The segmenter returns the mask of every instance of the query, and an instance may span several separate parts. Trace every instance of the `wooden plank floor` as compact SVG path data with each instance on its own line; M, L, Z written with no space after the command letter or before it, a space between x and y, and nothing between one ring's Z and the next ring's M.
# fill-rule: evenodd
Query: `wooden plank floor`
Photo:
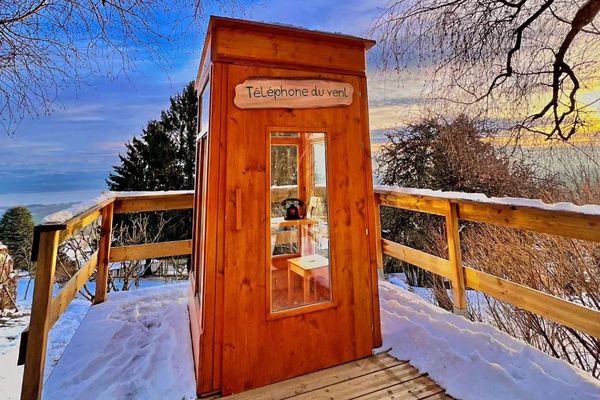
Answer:
M426 375L420 373L407 362L398 360L386 353L371 357L287 380L235 395L224 397L228 400L246 400L321 399L333 399L337 400L350 399L410 399L449 400L453 399L445 394L444 390Z

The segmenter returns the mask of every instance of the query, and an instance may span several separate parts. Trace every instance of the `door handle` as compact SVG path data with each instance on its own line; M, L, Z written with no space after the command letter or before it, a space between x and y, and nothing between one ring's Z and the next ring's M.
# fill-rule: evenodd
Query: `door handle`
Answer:
M241 230L242 226L242 215L241 194L241 189L236 187L235 192L235 197L236 217L235 226L236 230Z

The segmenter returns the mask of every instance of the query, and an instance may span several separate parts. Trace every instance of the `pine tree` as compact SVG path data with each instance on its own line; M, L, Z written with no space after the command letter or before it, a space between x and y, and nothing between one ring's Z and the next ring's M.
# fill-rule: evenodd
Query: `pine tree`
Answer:
M149 121L139 138L135 137L126 146L126 153L119 156L120 164L115 166L106 181L110 190L123 191L149 191L194 189L196 135L197 127L197 111L198 103L193 81L186 86L182 92L170 98L170 108L162 112L159 120ZM190 211L170 211L161 213L152 213L147 228L150 236L154 237L157 232L161 214L169 219L169 228L161 232L159 241L187 239L191 237L192 217ZM135 216L120 215L115 217L115 223L131 221Z
M119 156L121 164L113 167L113 171L106 180L110 190L171 190L194 189L194 171L197 122L197 98L193 83L189 83L183 91L170 99L170 108L162 112L160 120L149 121L139 140L136 136L126 145L127 153Z
M142 151L146 144L140 140L134 137L132 141L126 144L127 151L125 155L118 155L122 165L113 166L114 173L110 173L107 183L110 190L143 190L146 186L146 170L143 158Z
M32 243L34 224L32 216L28 209L24 207L14 207L7 210L0 220L0 241L4 243L8 248L10 254L14 261L14 267L17 269L30 270L32 265L31 258Z
M182 189L193 189L194 185L195 161L196 135L197 130L198 100L194 86L194 82L190 82L184 89L182 93L175 96L170 99L170 108L161 114L161 122L165 129L172 133L177 145L177 155L183 174L184 184Z

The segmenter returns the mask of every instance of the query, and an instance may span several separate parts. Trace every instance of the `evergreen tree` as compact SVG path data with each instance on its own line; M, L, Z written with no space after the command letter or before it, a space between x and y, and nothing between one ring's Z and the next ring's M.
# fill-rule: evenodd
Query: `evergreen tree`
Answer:
M194 183L198 101L193 82L187 84L182 92L170 98L170 108L162 112L159 120L150 120L139 138L135 137L126 146L126 153L119 155L120 165L114 166L106 182L110 190L121 191L153 191L194 189ZM191 211L170 211L151 214L147 227L149 238L158 236L161 241L188 239L191 237L192 217ZM132 219L136 215L121 215L115 217L115 223L125 222L133 228ZM158 227L161 217L169 219L168 229L160 231Z
M30 270L32 265L31 258L32 244L34 225L32 216L28 209L24 207L14 207L7 210L0 220L0 241L4 243L8 248L10 254L14 261L14 267L18 269Z
M122 165L113 166L114 172L110 174L107 183L110 190L142 190L147 186L145 182L146 178L146 170L142 156L142 151L146 144L142 141L134 137L131 142L126 143L126 147L127 151L125 155L118 155Z
M132 141L126 144L126 153L120 156L120 165L115 166L107 181L110 190L124 191L129 190L171 190L194 189L194 173L198 102L193 82L185 86L183 91L170 99L170 108L162 112L160 120L149 121L140 138L134 137Z
M184 89L182 93L175 96L170 99L170 109L161 113L161 123L167 131L171 132L176 143L177 147L177 155L183 174L184 185L183 188L191 190L194 186L195 160L195 156L198 109L198 101L197 94L194 87L194 82L190 82Z

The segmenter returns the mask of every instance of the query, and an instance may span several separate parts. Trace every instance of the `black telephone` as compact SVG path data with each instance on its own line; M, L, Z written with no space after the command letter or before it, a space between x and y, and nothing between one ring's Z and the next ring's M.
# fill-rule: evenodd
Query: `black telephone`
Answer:
M297 198L286 198L281 203L285 210L285 214L284 219L287 220L298 220L303 218L303 214L304 202Z

